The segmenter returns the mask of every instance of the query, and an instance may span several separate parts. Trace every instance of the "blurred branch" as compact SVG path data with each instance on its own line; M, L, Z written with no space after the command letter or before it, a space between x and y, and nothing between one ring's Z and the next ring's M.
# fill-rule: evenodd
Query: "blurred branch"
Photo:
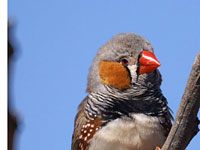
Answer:
M14 145L13 144L15 139L15 135L18 123L18 121L15 114L14 113L13 114L10 106L11 100L11 96L10 92L11 86L10 88L11 83L10 85L11 75L11 67L12 69L11 65L13 61L13 56L15 49L14 49L10 39L12 34L10 32L12 31L10 31L12 27L13 26L9 26L8 29L8 88L9 86L8 93L8 108L9 106L8 111L8 150L12 150L14 149Z
M176 119L168 136L161 150L184 150L190 142L194 136L198 133L199 129L198 130L199 121L197 117L197 114L199 110L200 104L200 54L198 54L192 68L187 85L185 89L184 95L183 95L179 109L176 116Z

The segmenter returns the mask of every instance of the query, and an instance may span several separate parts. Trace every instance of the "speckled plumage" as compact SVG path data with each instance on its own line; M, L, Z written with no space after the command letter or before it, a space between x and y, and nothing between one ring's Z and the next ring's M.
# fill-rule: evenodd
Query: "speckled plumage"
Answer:
M153 53L153 49L150 43L143 38L135 34L129 33L124 34L119 34L105 44L98 52L94 60L89 73L87 90L88 95L82 102L79 107L78 113L75 120L75 126L72 141L72 150L113 150L111 149L120 150L145 150L149 148L148 150L154 149L158 146L162 146L165 139L168 134L171 127L171 120L172 118L167 105L167 101L160 90L161 76L157 69L149 73L139 75L138 72L140 65L138 61L140 57L141 52L145 50ZM123 64L124 57L127 62L127 64Z

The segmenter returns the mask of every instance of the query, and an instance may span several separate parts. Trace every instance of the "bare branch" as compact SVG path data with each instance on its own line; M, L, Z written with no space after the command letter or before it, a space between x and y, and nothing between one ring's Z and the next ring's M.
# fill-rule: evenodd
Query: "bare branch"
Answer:
M176 116L176 119L169 134L167 139L164 144L161 150L184 150L190 142L193 137L197 134L199 130L198 127L199 121L197 117L197 114L199 110L200 104L200 54L198 54L192 68L189 79L186 86L184 94L182 98L180 106Z

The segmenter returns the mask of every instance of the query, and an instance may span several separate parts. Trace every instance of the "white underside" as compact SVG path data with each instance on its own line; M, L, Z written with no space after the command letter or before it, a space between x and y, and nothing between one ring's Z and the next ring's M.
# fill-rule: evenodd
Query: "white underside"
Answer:
M133 116L134 120L128 119L127 120L117 119L109 123L95 134L89 148L89 150L155 150L156 145L161 147L165 140L165 138L161 129L161 126L158 120L158 118L154 117L147 116L143 114L134 114Z

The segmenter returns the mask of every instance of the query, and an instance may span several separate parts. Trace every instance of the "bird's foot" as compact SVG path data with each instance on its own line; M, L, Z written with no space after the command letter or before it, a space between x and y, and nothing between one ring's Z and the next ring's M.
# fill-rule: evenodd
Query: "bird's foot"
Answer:
M157 146L155 150L161 150L160 147Z

